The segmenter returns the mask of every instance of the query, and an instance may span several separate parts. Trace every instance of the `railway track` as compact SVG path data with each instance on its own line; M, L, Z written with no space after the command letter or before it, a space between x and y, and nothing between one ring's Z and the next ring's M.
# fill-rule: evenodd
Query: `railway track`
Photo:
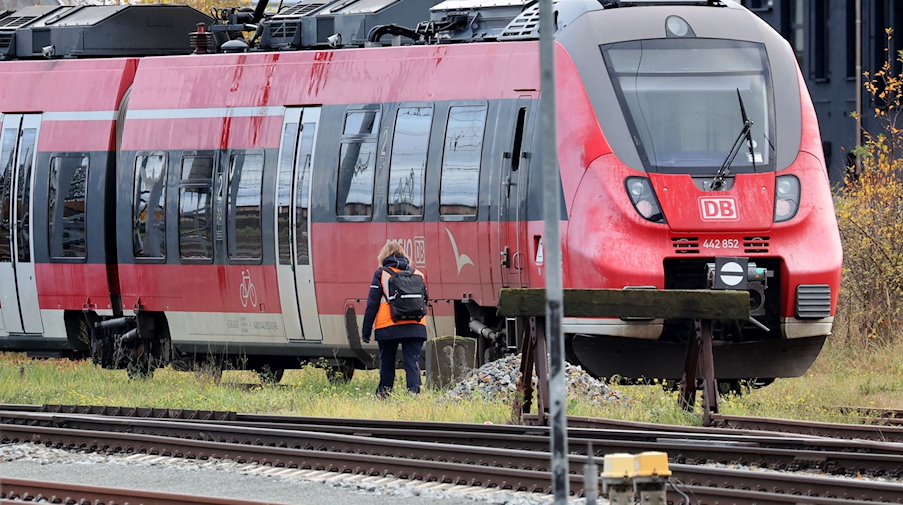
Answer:
M282 418L283 422L226 420L213 422L193 419L177 420L107 416L18 412L0 412L0 421L6 424L39 424L46 426L191 438L201 429L206 440L239 443L382 454L406 457L418 457L424 443L440 444L448 450L444 460L475 464L470 454L455 449L463 445L485 447L487 453L500 449L542 452L548 449L548 429L544 427L465 425L450 423L434 423ZM859 474L903 478L903 445L863 441L846 441L822 438L740 434L727 430L710 430L706 433L669 431L571 428L569 432L569 446L573 454L584 454L591 443L596 456L617 452L640 452L648 450L666 451L674 462L692 464L740 464L782 470L816 470L834 474ZM547 460L526 458L523 469L546 470ZM397 440L415 443L409 447Z
M24 407L0 412L4 442L28 441L63 448L109 452L135 452L193 458L224 458L288 468L306 468L371 475L387 475L430 482L441 482L547 493L550 487L547 430L539 427L492 426L442 423L392 423L394 428L385 427L385 422L342 420L347 426L302 424L299 418L240 420L238 416L209 413L148 411L143 413L158 417L138 418L92 414L51 414ZM671 468L677 481L682 482L700 503L810 503L903 502L903 485L878 482L674 463ZM576 449L591 441L598 452L661 450L664 437L672 450L672 462L681 451L708 451L729 459L732 450L746 455L776 450L756 446L745 434L708 442L698 433L659 432L643 435L615 431L614 441L600 438L604 430L574 429L571 448ZM860 456L900 469L901 448L886 443L882 453L880 444L861 442L852 446L861 453L838 454L831 450L802 454L799 449L790 449L798 455L776 469L820 468L825 472L846 473L833 457L851 461ZM581 472L587 456L576 453L571 458L571 490L582 492ZM768 444L814 444L816 437L769 437ZM162 414L176 415L193 419L164 419ZM509 447L518 443L529 447L523 450ZM279 427L249 426L253 424L268 423ZM492 447L491 439L506 447ZM834 445L841 441L825 440Z
M157 492L70 484L54 482L4 478L0 477L0 505L20 505L24 502L32 502L86 505L256 505L264 505L264 502Z
M844 413L851 413L859 415L864 423L869 424L880 424L892 426L903 426L903 410L897 409L884 409L868 407L842 406L838 409Z
M903 443L903 426L893 426L870 424L843 424L768 418L716 415L712 416L714 425L719 427L746 430L755 430L777 432L854 440L858 439L884 442Z

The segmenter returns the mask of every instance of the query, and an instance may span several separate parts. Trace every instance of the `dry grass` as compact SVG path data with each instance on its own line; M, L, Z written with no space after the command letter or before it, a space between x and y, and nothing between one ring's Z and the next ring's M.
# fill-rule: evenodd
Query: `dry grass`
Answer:
M219 386L211 378L169 369L158 370L152 379L145 381L129 381L124 371L102 370L88 363L63 360L32 360L16 354L0 355L0 403L118 405L267 413L327 417L505 423L510 417L509 403L503 400L454 401L446 399L443 392L427 391L417 398L401 391L386 401L376 400L373 394L379 377L375 371L358 373L351 383L339 385L330 384L323 371L315 368L288 371L281 386L261 386L248 389L235 385L258 382L255 374L246 372L226 372ZM860 351L837 344L828 345L809 373L803 378L778 380L772 385L738 397L728 396L721 403L723 413L845 422L854 420L838 411L837 406L862 406L903 409L903 342ZM699 417L677 409L677 393L663 391L658 385L618 387L628 400L602 407L574 401L569 404L569 414L677 424L699 424ZM399 372L398 385L402 390L403 372Z

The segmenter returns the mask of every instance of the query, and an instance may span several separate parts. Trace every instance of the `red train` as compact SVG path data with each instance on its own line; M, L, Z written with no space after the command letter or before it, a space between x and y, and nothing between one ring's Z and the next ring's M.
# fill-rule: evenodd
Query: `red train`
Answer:
M500 287L543 285L543 269L538 107L539 85L536 7L526 1L491 7L460 0L340 0L323 3L302 2L276 15L232 10L216 25L194 10L186 23L209 22L191 35L195 51L219 54L171 55L192 47L161 50L154 41L188 40L188 30L142 35L146 48L92 50L87 43L70 47L53 29L92 26L75 22L92 14L97 29L125 24L125 16L173 16L164 6L56 7L16 26L16 48L0 64L0 305L0 344L4 349L85 352L107 367L128 366L137 375L162 363L223 357L248 368L279 370L320 358L347 374L370 365L375 345L361 345L358 332L376 252L386 240L398 240L427 277L434 301L429 333L478 335L486 358L515 344L517 330L494 313ZM815 113L789 44L754 15L733 2L563 1L558 3L557 70L564 277L565 288L711 288L716 258L734 258L740 269L732 281L751 292L751 321L721 321L715 327L716 376L723 380L796 376L808 369L831 331L840 281L842 254ZM599 376L679 378L692 320L565 320L569 358ZM250 49L238 34L256 28ZM165 23L128 24L150 31Z

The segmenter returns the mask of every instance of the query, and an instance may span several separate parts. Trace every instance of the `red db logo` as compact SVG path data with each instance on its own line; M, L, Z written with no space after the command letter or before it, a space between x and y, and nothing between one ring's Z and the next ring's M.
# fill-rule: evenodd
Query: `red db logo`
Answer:
M704 197L699 199L702 220L739 220L735 198L731 197L706 198Z

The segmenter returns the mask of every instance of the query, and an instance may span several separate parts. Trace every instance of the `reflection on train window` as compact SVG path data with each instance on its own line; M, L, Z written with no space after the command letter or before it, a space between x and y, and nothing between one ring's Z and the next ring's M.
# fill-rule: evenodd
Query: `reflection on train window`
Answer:
M235 259L262 259L261 213L262 184L264 161L264 155L260 153L246 153L240 152L232 155L229 172L228 214L228 222L227 240L229 257Z
M337 190L337 216L355 216L372 217L372 212L374 178L376 162L377 142L376 133L379 129L380 111L377 109L349 112L346 116L341 144Z
M388 215L393 216L423 216L423 188L433 111L431 107L403 107L398 109L394 133L390 166L388 201Z
M136 258L165 258L165 199L166 187L165 180L166 156L163 152L137 156L135 167L135 182L133 200L133 250Z
M84 155L71 155L69 156L56 156L51 159L49 179L49 235L50 255L54 258L86 258L86 198L88 167L88 157Z
M316 133L317 123L308 122L303 124L299 149L296 163L299 171L297 178L296 196L297 200L295 224L296 228L296 264L301 265L309 265L309 249L308 245L309 229L309 210L311 178L311 169L314 139Z
M624 144L614 144L615 149L636 149L648 172L711 176L724 164L744 123L743 114L749 115L753 152L748 152L746 143L730 164L732 173L774 170L774 111L771 80L766 52L762 44L742 41L696 38L664 38L621 42L601 47L602 54L633 140Z
M17 220L17 238L18 260L24 262L31 261L30 252L30 194L30 187L32 168L34 160L37 131L34 127L22 130L18 151L18 171Z
M454 106L450 108L443 153L440 188L440 216L477 216L479 178L483 140L487 111L487 105L477 105L475 106Z
M282 150L280 154L278 165L277 204L278 259L280 264L289 264L291 259L290 227L293 175L293 168L299 123L287 123L284 128L282 142Z
M2 145L0 145L0 261L8 262L12 260L11 237L11 198L15 149L18 138L18 129L7 129L2 131Z
M211 203L212 187L213 157L204 156L187 156L182 159L182 179L179 194L179 244L180 256L185 259L212 259L213 255L212 224L212 207Z

